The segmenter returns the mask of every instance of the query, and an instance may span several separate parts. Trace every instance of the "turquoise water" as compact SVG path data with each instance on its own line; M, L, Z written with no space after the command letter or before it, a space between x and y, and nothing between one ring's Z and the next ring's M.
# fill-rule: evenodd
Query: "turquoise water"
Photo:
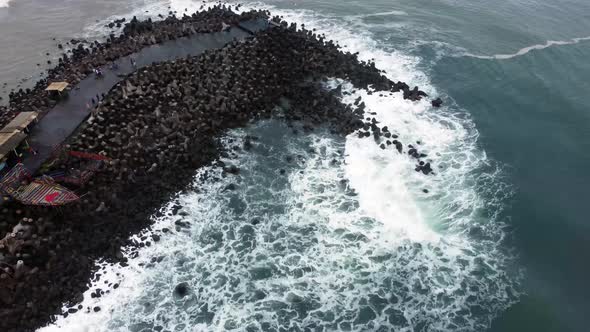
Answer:
M376 58L376 64L393 79L405 81L445 100L445 108L433 109L426 103L407 103L394 96L378 96L355 90L346 103L360 96L377 119L394 130L406 144L418 140L438 168L436 177L417 176L412 159L379 149L374 143L352 137L335 137L321 130L310 135L291 135L282 124L271 121L228 133L224 140L229 148L246 134L263 137L249 153L238 152L226 162L240 165L242 175L212 183L195 177L195 189L178 198L191 227L179 229L132 260L128 268L104 265L105 273L118 281L120 288L99 300L86 297L84 305L103 307L102 312L71 315L47 330L146 331L159 326L172 331L313 329L317 330L442 331L586 331L590 304L589 275L590 229L586 195L590 182L590 112L587 105L590 91L590 2L582 0L560 1L348 1L269 1L244 3L249 8L268 8L290 20L318 29L365 59ZM202 3L188 0L130 2L136 13L153 13L197 8ZM100 35L105 14L82 30L85 37ZM172 289L182 281L192 289L187 299L174 298ZM154 229L175 228L175 216L157 220ZM237 188L228 193L228 184Z

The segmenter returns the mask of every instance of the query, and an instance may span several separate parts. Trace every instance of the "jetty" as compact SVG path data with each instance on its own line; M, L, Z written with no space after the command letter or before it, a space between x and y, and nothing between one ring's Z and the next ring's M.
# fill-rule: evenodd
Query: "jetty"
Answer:
M71 88L68 82L51 82L46 89L49 98L55 98L60 101L51 109L43 114L36 112L21 112L8 124L0 130L0 180L0 196L4 196L0 204L9 199L2 185L2 174L9 175L8 168L13 167L16 159L23 166L21 171L28 176L35 175L43 164L54 156L64 143L100 104L102 99L112 88L129 74L155 63L174 60L198 55L209 49L220 48L233 40L245 38L260 30L268 27L268 21L259 19L243 22L219 32L201 33L148 46L135 53L121 57L109 64L94 69L101 75L90 75ZM24 143L26 153L17 151Z
M219 48L236 39L243 39L260 30L267 28L268 24L266 20L255 20L241 23L222 32L202 33L146 47L138 52L115 60L115 66L108 65L100 68L102 75L98 77L91 75L72 88L65 99L61 100L57 105L41 118L28 134L19 131L8 133L0 138L6 137L5 144L0 146L0 158L2 151L10 152L26 139L31 148L36 153L30 153L24 158L22 163L31 174L35 174L41 166L52 154L90 115L92 110L98 106L103 95L107 94L114 86L125 78L128 74L157 62L168 61L198 55L209 49ZM53 82L48 89L64 92L64 84L55 85Z

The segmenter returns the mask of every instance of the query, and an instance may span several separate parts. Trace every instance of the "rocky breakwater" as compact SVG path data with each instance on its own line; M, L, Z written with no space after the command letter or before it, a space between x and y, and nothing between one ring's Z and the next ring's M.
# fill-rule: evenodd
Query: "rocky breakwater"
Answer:
M309 131L319 124L330 126L335 133L348 134L356 131L364 136L373 136L378 145L394 137L387 128L381 128L374 119L364 118L364 105L360 100L350 106L340 103L341 87L328 91L320 84L328 77L344 78L356 86L388 93L402 91L405 98L416 100L426 95L418 89L410 89L406 83L389 81L373 64L359 61L357 55L342 52L336 44L322 36L275 18L278 27L259 33L251 39L233 43L222 49L208 51L197 57L156 64L142 69L114 87L88 121L68 143L71 149L103 154L113 159L91 181L77 190L85 195L82 200L60 210L24 207L14 203L5 206L0 212L2 234L8 234L0 249L0 328L4 331L30 331L48 322L53 315L62 313L62 304L66 303L69 307L65 314L98 309L82 307L79 303L91 277L98 278L92 262L100 258L126 263L120 250L122 246L148 246L166 234L155 234L132 244L128 237L149 225L151 216L173 195L191 182L196 168L212 163L224 168L227 177L240 171L236 166L222 164L217 158L222 153L215 139L229 129L244 126L249 122L272 116L276 105L285 99L292 101L284 114L286 121L300 123ZM64 169L75 167L78 161L65 158L56 167ZM247 138L236 147L246 149L253 143ZM390 153L400 153L404 145L394 140L397 150L392 148ZM101 296L110 290L106 287L93 292L93 296ZM419 159L423 156L413 151Z
M244 21L267 17L267 13L262 11L251 11L238 14L232 10L231 6L218 5L205 10L177 18L172 11L167 17L160 15L163 20L157 21L147 20L141 21L136 18L116 20L112 26L125 24L119 36L113 33L108 36L104 42L94 41L90 43L82 43L70 42L66 45L57 44L58 51L62 52L55 67L49 70L46 77L35 84L33 88L20 89L9 93L9 105L0 108L0 128L11 121L19 112L28 111L35 111L43 113L55 106L56 101L48 98L44 90L49 82L60 81L67 81L73 86L92 73L93 68L101 67L119 58L136 52L144 47L183 37L188 37L197 33L217 32ZM67 47L71 48L65 51Z

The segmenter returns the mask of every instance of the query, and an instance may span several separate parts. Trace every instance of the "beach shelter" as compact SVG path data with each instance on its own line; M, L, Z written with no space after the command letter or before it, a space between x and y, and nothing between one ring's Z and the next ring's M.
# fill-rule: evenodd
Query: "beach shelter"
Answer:
M52 91L63 92L69 85L69 83L65 82L53 82L49 84L49 86L44 90L48 91Z
M13 152L26 138L28 136L18 129L14 129L9 131L8 130L0 132L0 161L4 160L12 150Z
M0 133L9 133L15 131L15 130L20 131L25 131L31 124L37 120L38 116L38 112L20 112L11 122L7 124L4 128L0 129Z
M53 82L44 90L52 94L56 95L60 97L65 94L66 89L69 85L69 83L65 82Z

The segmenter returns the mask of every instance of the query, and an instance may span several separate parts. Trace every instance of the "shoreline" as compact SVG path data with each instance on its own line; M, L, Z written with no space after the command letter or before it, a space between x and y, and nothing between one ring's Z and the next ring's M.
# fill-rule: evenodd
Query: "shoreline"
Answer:
M254 38L232 43L220 49L208 50L199 55L149 65L128 75L108 93L94 116L80 127L67 141L73 150L104 154L112 158L91 181L76 190L88 192L83 199L58 211L50 208L25 207L17 203L10 203L1 211L7 222L0 224L1 233L14 232L18 251L3 249L0 260L13 270L17 260L24 261L25 268L20 278L13 278L6 272L0 282L0 327L7 331L31 331L52 321L52 316L61 313L62 303L70 304L66 315L85 309L76 307L94 272L94 261L101 259L125 262L120 247L130 244L142 247L158 241L157 236L134 244L128 238L150 225L150 218L169 198L190 183L196 169L212 163L223 168L228 177L240 171L237 167L216 161L221 152L215 139L226 130L243 126L251 121L272 117L274 107L282 97L296 102L286 115L287 123L301 123L307 131L319 124L328 124L335 133L346 135L361 129L358 136L370 137L393 153L405 153L393 130L378 126L374 118L364 119L364 104L344 105L339 101L340 89L325 91L319 84L328 77L337 77L349 80L358 88L372 87L375 93L403 92L404 99L418 100L426 94L401 82L391 82L371 63L359 62L355 55L341 52L337 46L312 32L274 18L279 27L258 32ZM48 81L42 80L33 91L13 94L10 103L13 114L38 104L48 107L50 103L38 94ZM159 44L145 34L167 35L166 28L147 28L160 23L131 21L127 33L136 43ZM203 13L219 13L216 23L210 16L208 24L222 29L225 20L245 17L228 12L225 7ZM65 65L49 75L55 79L69 77L80 82L81 74L65 72ZM90 70L86 51L77 51L81 60L72 60L82 73ZM80 163L72 158L65 158L56 163L56 168L68 169ZM180 36L192 30L172 19ZM420 161L421 156L415 148L410 146L408 153ZM260 17L262 12L248 13L245 18ZM246 150L251 143L247 138L240 146ZM119 58L132 48L123 47Z

